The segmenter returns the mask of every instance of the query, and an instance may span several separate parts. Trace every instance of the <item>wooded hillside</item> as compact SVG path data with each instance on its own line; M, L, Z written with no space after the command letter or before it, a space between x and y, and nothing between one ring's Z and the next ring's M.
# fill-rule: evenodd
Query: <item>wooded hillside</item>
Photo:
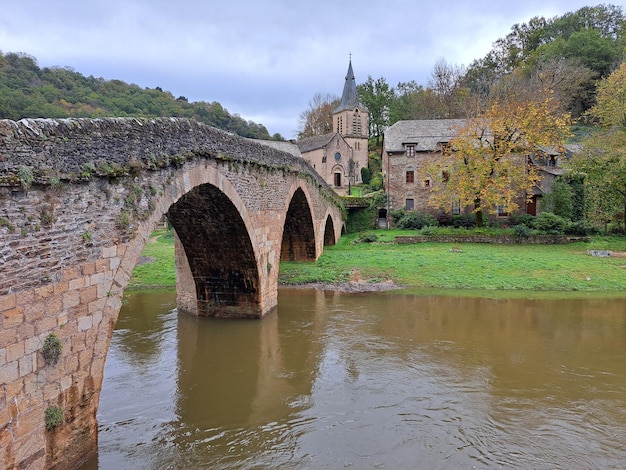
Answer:
M263 125L248 121L235 114L231 114L217 102L190 102L184 97L175 98L171 93L158 87L154 89L144 88L118 80L107 80L91 76L86 77L68 67L39 67L36 58L22 53L8 53L4 54L0 53L0 119L88 117L181 117L194 119L200 122L246 137L264 139L284 140L280 134L270 135Z

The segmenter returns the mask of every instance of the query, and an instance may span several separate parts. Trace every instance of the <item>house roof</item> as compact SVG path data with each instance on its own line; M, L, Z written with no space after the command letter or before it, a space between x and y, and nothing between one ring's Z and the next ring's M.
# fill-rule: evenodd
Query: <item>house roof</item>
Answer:
M409 120L399 121L384 131L384 143L385 151L390 152L403 152L406 144L410 144L415 145L415 151L431 151L437 149L437 144L448 142L456 136L458 129L466 123L466 120L460 119L441 119L437 120Z
M257 139L249 139L256 142L266 145L275 149L289 153L297 157L302 157L301 153L297 145L292 142L284 141L276 141Z
M358 108L365 111L367 109L360 103L354 74L352 68L351 59L350 61L345 81L342 95L340 103L334 110L333 113L337 113L346 110Z
M298 148L301 153L305 153L325 147L332 141L334 137L339 136L339 133L327 133L329 134L318 135L310 137L297 141L296 144Z

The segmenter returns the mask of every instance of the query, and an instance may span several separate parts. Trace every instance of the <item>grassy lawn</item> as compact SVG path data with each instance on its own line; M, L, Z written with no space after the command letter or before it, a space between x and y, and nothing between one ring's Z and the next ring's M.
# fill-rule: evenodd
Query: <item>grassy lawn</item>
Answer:
M134 268L128 288L131 289L139 289L169 287L174 287L176 283L175 278L174 255L174 243L173 232L163 229L155 231L152 235L152 239L146 245L142 253L142 257L146 262L140 261Z
M603 258L589 256L586 250L610 250L617 252L626 252L626 237L593 237L590 243L579 242L562 245L520 245L425 243L409 245L393 244L394 236L415 234L415 231L393 231L379 230L377 243L353 243L359 236L355 234L343 236L337 245L326 247L322 256L315 263L281 262L279 281L284 284L299 284L311 282L344 282L355 277L372 282L390 280L401 286L419 288L572 291L626 291L626 257L618 256ZM155 232L156 239L146 245L142 256L156 258L155 262L137 265L133 273L129 288L170 287L175 285L173 246L173 238L162 232Z

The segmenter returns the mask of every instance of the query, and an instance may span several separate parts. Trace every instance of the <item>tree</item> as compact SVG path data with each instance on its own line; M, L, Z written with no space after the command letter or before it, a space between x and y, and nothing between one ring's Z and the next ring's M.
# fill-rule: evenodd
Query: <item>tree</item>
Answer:
M507 36L495 42L492 49L484 58L474 61L469 67L465 77L466 86L483 98L487 97L492 86L502 78L520 67L531 68L543 62L559 59L568 59L572 64L583 65L593 72L594 77L606 77L623 58L626 39L624 33L625 17L621 7L612 5L599 5L594 7L584 7L559 17L549 19L534 17L527 23L514 25ZM587 106L581 112L586 110L592 104L587 95L576 102ZM586 95L594 84L589 80L586 85Z
M469 89L463 86L462 82L465 72L463 67L449 64L442 57L435 63L428 86L433 90L437 98L438 103L437 118L444 119L466 117L467 105L470 96Z
M433 119L441 118L441 104L439 98L432 88L424 88L416 83L415 81L398 83L394 91L394 98L390 105L388 125L391 125L400 120Z
M541 199L541 210L543 211L552 213L569 221L573 219L573 212L574 192L572 187L565 177L561 176L556 178L552 184L550 192Z
M621 67L599 83L597 90L597 103L587 114L599 124L599 128L582 142L582 150L574 155L571 165L574 170L585 175L585 184L590 218L598 222L609 222L617 213L626 214L626 63L622 63ZM624 227L626 231L626 220Z
M552 59L542 59L537 62L529 61L525 65L502 77L490 87L490 98L505 100L512 94L527 101L537 101L552 97L562 112L568 112L578 118L584 110L589 108L592 97L590 91L593 87L593 78L595 74L589 69L571 59L556 58Z
M335 96L328 94L324 94L317 92L309 103L309 108L300 114L298 128L298 139L301 139L317 135L321 135L332 132L333 111L339 103L339 99Z
M567 115L555 113L555 102L549 98L539 101L522 101L511 98L507 101L494 101L487 111L475 118L467 120L440 158L434 160L423 168L424 176L434 181L432 202L444 208L460 202L461 207L472 206L477 226L483 226L483 211L495 213L499 206L507 212L514 212L519 206L520 195L529 198L539 178L536 169L527 163L528 156L545 146L563 148L564 138L568 132L569 119Z
M623 62L620 67L616 70L606 79L601 81L597 87L597 104L591 108L588 115L597 120L600 125L605 128L613 126L618 126L626 131L626 62Z
M376 138L376 143L379 144L384 131L389 125L389 114L391 105L394 99L394 90L387 83L383 76L375 80L369 75L367 81L357 86L360 100L368 109L369 113L369 135Z
M614 219L617 214L621 219L626 212L626 129L615 127L600 129L582 142L582 151L575 154L570 164L573 171L584 176L587 218L598 224L605 224ZM626 225L622 228L626 230Z

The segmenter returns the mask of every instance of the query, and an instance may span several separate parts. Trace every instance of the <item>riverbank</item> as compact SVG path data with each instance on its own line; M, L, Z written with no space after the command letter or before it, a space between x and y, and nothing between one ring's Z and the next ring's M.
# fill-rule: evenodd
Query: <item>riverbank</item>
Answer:
M335 246L326 246L323 254L316 263L281 262L279 282L282 286L306 287L354 292L376 291L403 288L569 291L626 291L626 237L592 237L588 243L580 241L559 245L496 245L480 243L424 243L408 245L394 243L395 237L416 233L412 231L375 231L376 242L359 242L359 234L344 235ZM159 231L147 245L142 255L143 263L136 266L128 288L135 289L175 286L173 238L164 231ZM587 254L593 250L612 251L611 257L598 257Z

